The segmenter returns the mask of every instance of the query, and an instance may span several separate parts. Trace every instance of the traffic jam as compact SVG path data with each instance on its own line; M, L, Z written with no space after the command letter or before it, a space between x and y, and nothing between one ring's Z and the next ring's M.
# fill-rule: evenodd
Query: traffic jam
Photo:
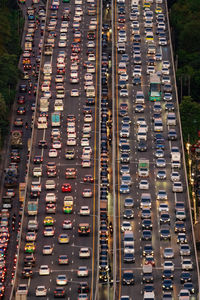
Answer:
M28 185L22 235L20 255L16 279L19 291L25 286L29 287L28 297L42 296L57 297L66 297L76 294L78 299L89 299L91 286L93 246L92 242L93 216L94 162L95 151L94 138L96 89L95 85L96 69L96 35L97 29L96 6L95 1L89 1L75 0L75 2L54 0L49 1L49 11L45 12L45 7L38 1L30 1L26 0L27 9L28 31L25 37L24 50L22 57L25 84L20 85L20 106L17 111L21 118L29 107L25 107L27 97L36 95L36 103L31 103L31 111L37 113L25 121L18 118L17 122L26 130L32 127L33 137L32 149L29 141L28 149L31 155L28 177ZM22 207L21 214L23 214L24 186L21 182L19 186L19 196ZM33 76L39 79L38 86L31 80ZM37 31L37 38L34 42L34 36ZM9 214L7 208L4 215ZM11 196L11 190L8 191Z
M175 96L173 72L170 55L168 37L165 1L160 0L152 1L141 1L133 0L129 2L117 0L117 47L118 65L117 69L119 90L117 91L119 100L118 118L119 122L117 126L118 138L119 171L120 175L119 190L121 207L118 212L121 217L120 224L121 238L118 248L122 249L120 259L122 288L121 293L121 299L132 299L131 295L138 295L137 299L180 299L184 296L190 297L198 293L198 287L195 282L196 273L195 269L194 252L189 224L190 220L186 192L185 176L183 170L183 161L178 124L176 96Z

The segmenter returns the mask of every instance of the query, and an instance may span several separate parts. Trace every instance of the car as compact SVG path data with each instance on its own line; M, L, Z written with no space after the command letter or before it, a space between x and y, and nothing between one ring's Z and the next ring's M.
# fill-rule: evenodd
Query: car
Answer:
M156 167L157 167L161 168L166 167L166 160L163 158L157 158L156 161Z
M191 299L190 295L190 291L187 289L181 289L179 293L179 299L182 300L180 299L189 300Z
M182 182L178 181L174 181L172 187L172 191L177 193L178 192L183 192L183 187Z
M47 226L49 227L45 227L43 232L44 236L54 236L55 232L55 230L53 226Z
M163 265L163 269L165 270L169 270L174 271L174 263L171 261L164 261Z
M160 229L160 239L163 240L170 240L171 238L170 228L169 225L162 225Z
M90 215L90 208L87 206L81 206L81 207L79 212L81 216L86 216Z
M125 209L123 213L123 218L127 219L131 219L134 218L134 213L133 209Z
M79 251L79 257L82 258L89 258L91 254L90 251L90 249L86 247L81 247Z
M44 226L53 226L55 221L53 217L50 216L46 216L43 222Z
M48 202L52 203L53 201L53 203L56 202L57 197L56 197L55 193L47 193L45 197L45 201Z
M187 282L191 282L192 280L191 273L187 271L183 271L180 276L180 281L182 284Z
M180 247L180 255L183 256L190 256L191 254L190 246L187 244L181 244Z
M77 97L81 94L80 93L78 89L72 89L70 93L70 96L73 97Z
M59 297L60 299L60 297L65 298L66 294L66 291L64 287L56 287L54 291L54 297L57 297L55 298Z
M84 198L88 198L92 197L93 193L92 190L87 188L88 189L84 189L82 193L82 195Z
M65 274L59 274L58 276L57 274L56 280L56 284L59 286L67 285L68 282L67 277Z
M88 277L89 272L87 267L85 266L79 266L77 272L77 276L80 277Z
M164 279L162 283L162 289L165 290L172 290L173 288L173 283L172 279Z
M68 244L70 240L69 235L64 233L60 233L62 234L59 234L58 239L58 243L61 244Z
M37 296L46 296L47 294L47 288L44 286L40 285L36 287L35 294Z
M58 263L61 265L65 265L69 264L69 260L67 255L59 255L58 259Z
M127 208L133 208L134 204L134 202L133 198L125 198L124 203L124 207Z
M139 183L139 189L142 190L148 190L149 188L149 184L148 180L144 179L142 179Z
M23 268L22 271L22 278L31 278L33 274L32 267L33 266L28 266L27 268L27 266Z
M171 248L164 248L163 255L164 259L167 259L174 258L174 250Z
M154 254L154 252L153 248L151 244L148 244L144 246L143 251L143 256L146 257L150 255L150 256Z
M73 224L71 220L64 220L62 224L62 228L65 229L72 229L73 228Z
M53 246L51 245L44 245L43 248L42 252L44 256L45 255L51 255L53 252Z
M61 190L63 191L61 192L71 192L72 189L71 184L67 183L64 183L62 186Z
M165 190L159 190L157 193L157 197L156 195L157 200L167 200L168 198L167 194Z
M58 151L55 149L50 149L48 155L50 157L57 157L58 155Z
M133 285L135 280L134 274L132 270L124 270L123 273L122 277L122 281L123 285Z
M39 269L39 275L43 275L41 276L46 275L50 275L50 267L49 269L48 265L41 265Z
M125 184L121 184L120 187L120 193L123 194L129 194L130 193L130 189L129 185Z
M25 253L33 253L34 252L36 247L35 248L35 243L33 242L28 242L27 244L26 242L24 249Z
M94 181L94 179L92 175L88 174L84 176L83 181L89 183L93 183Z
M137 104L135 107L135 112L138 113L143 113L144 111L144 106L141 104Z
M165 180L166 178L166 171L164 170L158 170L157 175L156 173L156 178L161 180Z
M128 221L123 221L121 225L121 231L123 232L127 231L131 231L132 230L132 226L130 222Z
M192 270L193 270L193 263L191 259L189 258L182 258L181 262L181 266L182 270L187 270L185 271Z

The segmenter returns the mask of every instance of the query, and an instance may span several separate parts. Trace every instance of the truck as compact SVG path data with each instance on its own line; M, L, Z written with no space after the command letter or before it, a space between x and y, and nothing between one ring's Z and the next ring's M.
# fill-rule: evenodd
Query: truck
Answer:
M60 126L60 112L53 112L51 115L51 125L52 127L56 127Z
M68 195L70 196L66 196L64 197L63 208L63 212L66 213L72 213L73 209L73 196L72 196Z
M27 299L28 291L28 285L26 284L19 284L19 286L17 288L15 299L16 300L25 300Z
M107 220L108 208L108 201L106 200L101 200L100 203L100 219L103 220Z
M148 177L149 175L149 160L144 158L140 158L142 159L139 159L138 168L138 173L139 177Z
M152 265L150 264L146 264L148 265L143 265L143 283L152 283L153 281Z
M16 167L12 167L10 168L6 168L4 172L5 172L4 186L7 188L9 188L16 187L17 185L18 172Z
M14 148L22 148L23 144L22 143L22 131L18 130L14 130L13 132L12 130L11 137L11 147Z
M176 168L180 169L181 165L181 154L179 150L179 148L174 146L174 147L171 148L171 165L172 169L175 168Z
M48 98L45 97L41 97L40 100L40 112L48 112L49 106L49 102Z
M30 199L28 202L28 214L29 216L36 215L37 215L38 211L38 199Z

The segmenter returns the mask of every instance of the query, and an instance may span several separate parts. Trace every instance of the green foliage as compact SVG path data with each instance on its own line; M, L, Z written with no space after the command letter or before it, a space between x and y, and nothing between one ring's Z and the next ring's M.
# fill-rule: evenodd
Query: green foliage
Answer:
M0 3L0 93L1 91L0 98L0 147L2 146L2 142L7 132L8 120L8 113L13 102L15 98L15 93L17 81L20 75L20 71L18 69L18 64L19 56L21 52L19 31L22 18L19 16L21 15L17 4L17 0L1 0Z
M200 67L200 57L199 53L200 45L200 1L198 0L177 0L175 3L173 0L169 0L169 4L171 7L170 19L172 26L175 39L175 51L178 57L178 67L177 74L178 84L180 82L180 78L183 78L182 95L187 97L190 90L190 94L195 101L200 102L199 92L200 90L200 75L199 71ZM180 93L180 84L179 85L179 95ZM190 80L188 82L188 75ZM190 86L188 89L188 84Z
M198 136L198 130L200 130L200 106L197 102L193 101L191 97L185 96L182 101L180 105L180 108L181 120L183 137L185 144L189 139L192 144L197 140Z

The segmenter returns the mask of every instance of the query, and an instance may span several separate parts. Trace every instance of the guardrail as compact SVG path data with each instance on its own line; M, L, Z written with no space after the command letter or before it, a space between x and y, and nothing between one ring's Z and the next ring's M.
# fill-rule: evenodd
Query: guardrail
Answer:
M19 241L17 254L17 258L16 267L11 294L9 300L13 300L15 295L17 283L17 276L19 265L20 252L21 248L22 236L22 232L25 214L25 210L27 198L28 184L29 175L30 171L30 167L32 152L34 136L35 136L35 129L37 110L38 103L39 91L40 86L39 84L41 77L42 68L41 67L43 63L44 57L43 53L44 43L46 36L46 28L48 16L48 11L50 0L47 0L46 5L46 15L44 31L43 37L44 36L43 42L41 50L40 67L38 79L38 82L36 95L35 108L33 122L31 138L30 152L27 167L27 173L25 179L26 186L25 189L25 195L23 209L19 234ZM27 22L25 22L26 26Z
M173 73L174 77L174 82L176 98L177 110L178 119L180 128L180 133L182 149L183 154L184 170L186 182L187 190L187 197L189 209L190 221L192 229L193 244L194 248L195 256L197 271L197 276L198 284L200 281L200 277L199 270L198 259L195 241L195 236L194 232L192 215L191 210L191 206L190 199L188 182L186 166L185 155L184 145L182 131L181 121L179 108L178 95L177 86L175 69L174 58L172 43L170 26L168 10L167 0L165 0L165 4L167 20L169 36L169 40L171 56ZM198 295L198 299L200 300L200 292Z

